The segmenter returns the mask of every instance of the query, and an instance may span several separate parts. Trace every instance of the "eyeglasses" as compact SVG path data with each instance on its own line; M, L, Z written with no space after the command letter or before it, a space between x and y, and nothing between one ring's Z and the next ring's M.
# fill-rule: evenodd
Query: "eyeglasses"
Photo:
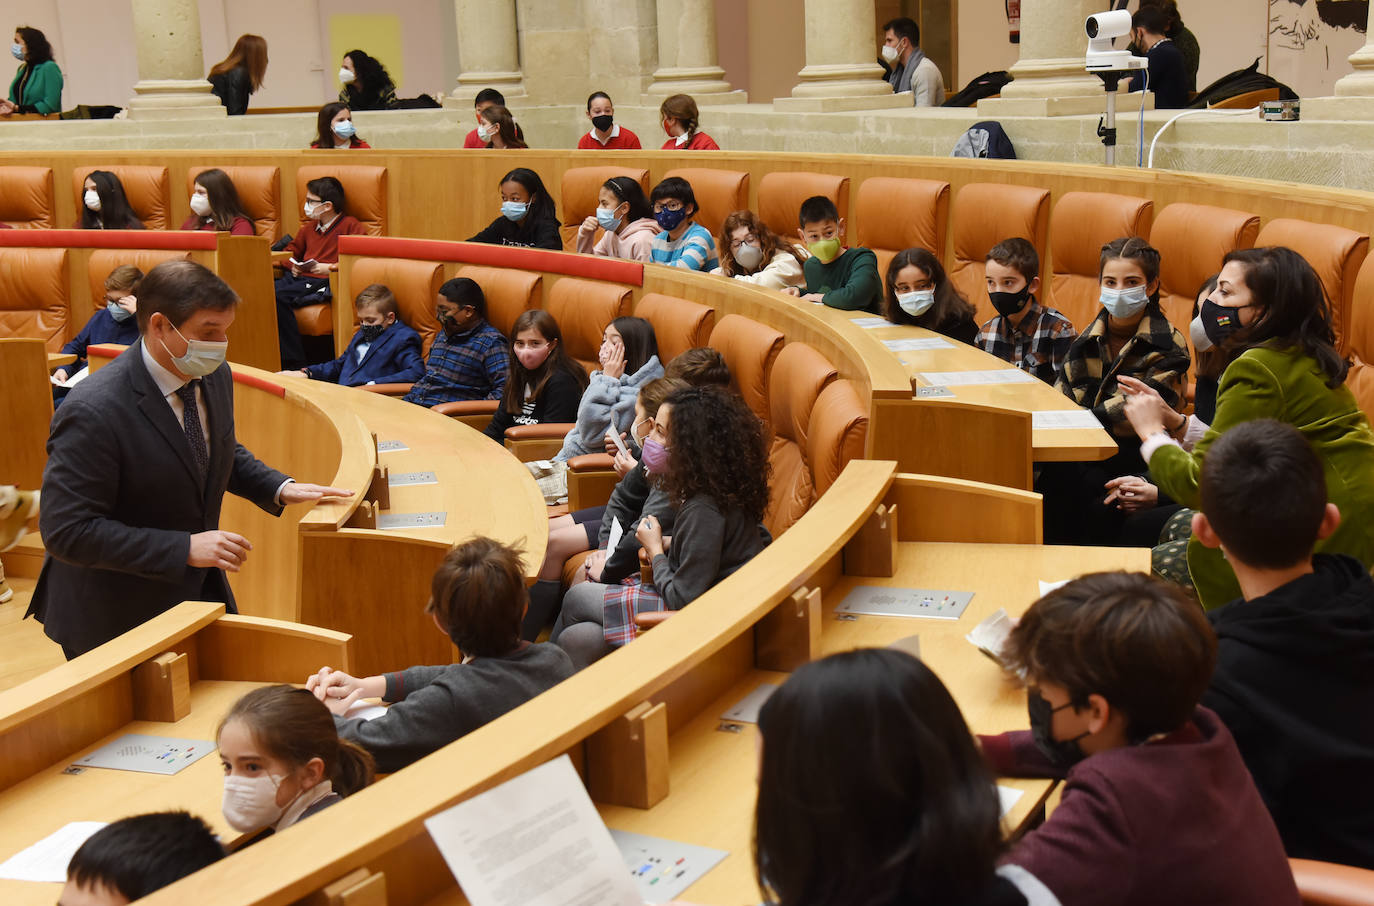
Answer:
M653 204L653 212L656 214L666 211L678 211L682 210L684 206L681 202L671 202L665 203L662 202Z
M735 251L745 244L757 245L758 241L757 237L752 234L748 234L744 238L732 240L730 244L731 251Z

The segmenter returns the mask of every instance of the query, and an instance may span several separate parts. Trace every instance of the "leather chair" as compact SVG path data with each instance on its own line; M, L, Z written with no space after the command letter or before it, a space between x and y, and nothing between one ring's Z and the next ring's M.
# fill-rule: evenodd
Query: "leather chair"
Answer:
M439 329L436 314L436 297L444 279L442 264L431 261L396 258L361 258L355 260L349 273L349 287L354 297L370 284L381 283L391 289L397 300L400 319L421 335L423 354L426 358ZM410 390L412 385L408 383L370 384L366 390L390 396L402 396ZM352 307L353 299L340 299L340 303ZM351 321L355 332L358 324L355 314ZM347 338L340 338L339 346L347 342ZM323 309L327 306L313 306Z
M1306 906L1374 906L1374 871L1357 867L1302 859L1290 858L1289 862L1302 903Z
M665 172L664 177L681 177L691 184L699 209L695 220L709 231L719 241L718 234L728 214L749 208L749 172L702 168L681 168Z
M1259 228L1259 217L1247 212L1190 203L1174 203L1165 207L1154 220L1149 241L1161 254L1160 295L1161 306L1172 324L1187 335L1197 291L1204 281L1219 271L1224 255L1233 250L1252 247Z
M657 293L645 293L634 308L634 314L649 321L654 328L660 359L665 368L670 361L687 349L708 345L716 314L714 309L685 299Z
M1347 343L1345 335L1351 316L1351 307L1356 276L1368 252L1369 236L1343 227L1281 218L1268 221L1260 230L1255 241L1255 247L1285 246L1302 255L1318 274L1329 298L1339 347L1344 351Z
M952 228L953 258L948 273L956 288L976 308L978 323L983 323L995 316L985 285L985 259L987 252L1004 239L1019 237L1027 239L1042 255L1042 284L1044 280L1043 258L1047 245L1050 192L1036 187L971 182L962 187L955 198Z
M223 170L233 183L246 213L253 219L257 235L266 237L274 244L283 234L283 218L280 168L273 166L224 166L217 168ZM195 178L201 173L213 167L193 166L188 170L187 183L188 195L194 192Z
M164 230L180 225L171 223L170 188L168 167L125 165L93 165L76 168L72 174L76 216L79 222L84 206L84 196L83 185L86 178L93 170L104 170L114 173L122 184L131 207L137 217L151 230Z
M730 313L719 319L711 333L709 345L720 351L730 370L733 384L750 408L767 423L771 416L769 404L770 372L785 343L783 334L773 328L738 314Z
M1042 296L1081 332L1096 316L1100 308L1099 264L1101 247L1114 239L1129 236L1149 236L1154 202L1144 198L1107 193L1087 192L1068 192L1060 197L1051 214L1050 225L1051 283L1047 293L1042 289Z
M56 227L56 218L53 173L50 167L0 166L0 222L14 228L49 229Z
M806 455L808 427L819 395L827 385L838 377L837 369L812 347L800 342L787 343L777 357L770 378L769 407L773 436L769 451L771 469L769 505L764 518L765 525L775 538L798 520L813 503L817 495Z
M1352 363L1346 382L1361 409L1369 417L1374 418L1374 257L1366 258L1356 278L1348 330L1345 334L1346 347Z
M604 330L614 318L631 315L631 293L628 287L570 277L562 277L551 284L545 308L559 324L568 354L579 362L590 372L599 368L599 351Z
M649 169L617 166L587 166L571 168L564 173L561 180L561 202L559 210L563 225L560 230L565 250L571 251L575 250L577 232L585 218L594 214L598 204L598 196L601 186L612 177L627 176L638 181L647 198L649 191Z
M788 238L796 236L799 228L799 213L801 205L807 198L819 195L827 197L835 204L841 218L848 218L850 178L827 174L804 172L771 172L763 175L758 188L759 217L776 235ZM718 232L723 224L723 219L709 225L713 232Z
M64 248L7 248L0 248L0 336L34 338L44 341L49 352L57 352L77 332L72 326L68 269L68 250Z
M122 265L133 265L146 274L155 266L165 261L190 259L190 252L152 249L93 249L88 260L87 271L89 290L89 305L82 311L72 310L72 331L73 337L94 313L105 306L105 282L111 271Z
M385 167L354 165L324 166L316 165L299 167L296 176L297 201L302 203L306 195L308 182L326 176L336 177L343 186L347 213L361 222L368 235L381 236L386 234L387 222L387 171ZM324 336L332 334L333 322L332 306L328 304L307 305L295 309L298 327L303 336ZM297 230L313 228L313 223L300 215Z
M869 423L869 412L851 381L840 379L830 383L818 394L807 429L805 447L816 496L820 496L827 492L850 461L864 457Z
M854 244L870 249L877 255L879 274L884 277L892 259L899 251L918 246L932 252L943 262L948 218L950 189L948 183L934 180L873 177L860 183L855 214L856 224L850 226L849 234L855 237Z
M487 320L510 339L515 322L524 311L540 307L542 299L542 274L516 269L468 265L458 269L454 276L472 279L482 288L487 306Z

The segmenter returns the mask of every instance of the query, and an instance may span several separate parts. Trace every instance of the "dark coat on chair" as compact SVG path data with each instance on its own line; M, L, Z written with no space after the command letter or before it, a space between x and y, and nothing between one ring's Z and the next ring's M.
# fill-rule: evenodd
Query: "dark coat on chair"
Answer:
M218 529L223 494L228 490L279 516L276 491L288 477L264 465L235 440L232 375L226 364L202 380L210 436L208 473L202 482L184 431L143 361L141 340L73 389L55 416L47 448L40 526L47 553L28 613L44 624L45 634L71 654L90 650L185 600L222 601L234 612L233 597L223 570L187 566L191 534Z
M413 329L398 321L379 335L370 345L363 360L359 363L356 348L362 340L361 331L355 333L343 354L330 362L306 367L306 371L311 378L333 382L345 386L360 386L370 383L413 383L423 377L425 372L421 338Z

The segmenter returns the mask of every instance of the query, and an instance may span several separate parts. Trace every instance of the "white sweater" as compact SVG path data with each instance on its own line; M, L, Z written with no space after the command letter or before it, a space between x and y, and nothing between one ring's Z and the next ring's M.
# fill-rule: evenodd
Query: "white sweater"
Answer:
M753 284L761 287L780 291L789 286L805 286L805 279L801 262L788 251L780 249L764 268L753 274L736 274L734 279ZM723 268L718 267L710 273L724 276Z

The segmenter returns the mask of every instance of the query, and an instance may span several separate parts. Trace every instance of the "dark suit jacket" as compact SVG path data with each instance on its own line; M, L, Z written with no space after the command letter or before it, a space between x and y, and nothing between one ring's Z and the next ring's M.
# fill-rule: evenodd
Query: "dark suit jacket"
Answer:
M333 382L346 386L361 386L371 381L378 383L415 383L425 374L421 337L412 329L399 321L380 334L370 346L362 362L358 362L356 348L361 341L361 332L356 332L343 354L331 362L308 367L307 372L311 378Z
M72 651L88 651L185 600L223 601L233 609L233 598L223 570L187 566L191 534L217 529L225 490L250 500L275 516L281 512L273 497L287 476L264 465L234 439L232 375L226 364L203 380L202 390L209 419L210 462L203 486L182 427L145 366L140 341L73 389L55 416L48 444L40 527L47 554L28 612L42 622L47 636Z

